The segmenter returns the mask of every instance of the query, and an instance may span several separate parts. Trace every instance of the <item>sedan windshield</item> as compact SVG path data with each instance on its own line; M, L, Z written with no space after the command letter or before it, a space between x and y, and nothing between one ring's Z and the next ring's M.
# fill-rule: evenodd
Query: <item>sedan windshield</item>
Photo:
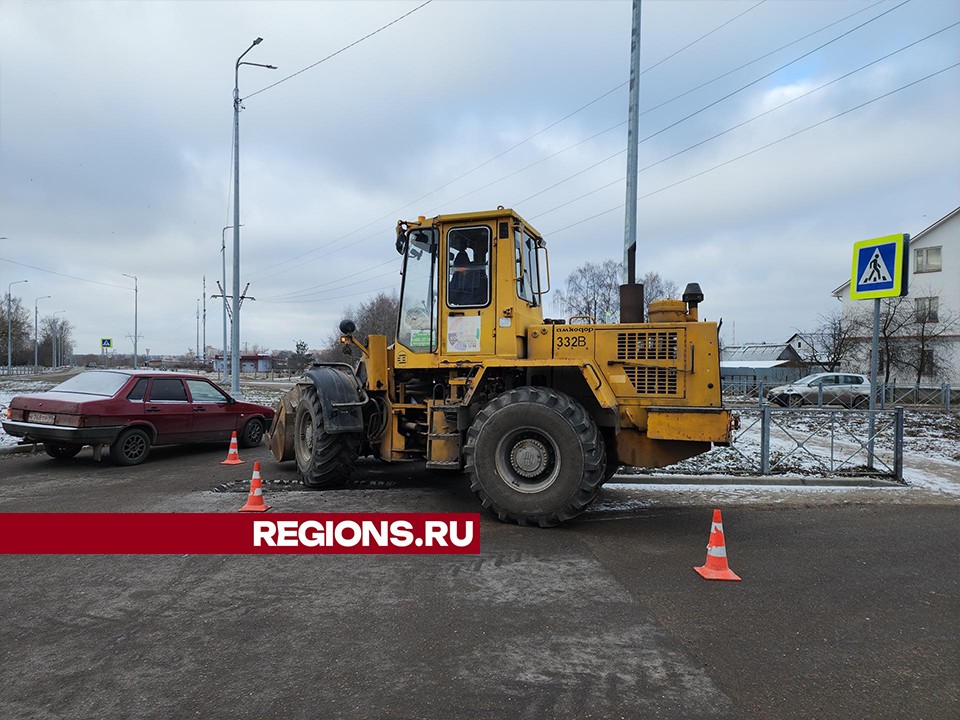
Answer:
M69 379L52 389L51 392L65 392L87 394L108 397L113 397L126 383L131 376L121 373L98 371L82 373Z

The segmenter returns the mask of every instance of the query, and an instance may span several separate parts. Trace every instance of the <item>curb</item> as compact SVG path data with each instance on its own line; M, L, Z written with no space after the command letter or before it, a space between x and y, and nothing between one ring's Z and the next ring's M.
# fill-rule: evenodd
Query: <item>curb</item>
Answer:
M666 485L679 484L704 485L786 486L837 487L875 487L908 488L906 484L892 479L868 477L797 477L761 476L726 476L660 475L656 476L625 474L616 474L606 482L619 482L625 484L650 485Z
M0 446L0 456L5 455L19 454L32 453L36 453L38 445L33 443L29 443L27 444L21 444L9 446Z

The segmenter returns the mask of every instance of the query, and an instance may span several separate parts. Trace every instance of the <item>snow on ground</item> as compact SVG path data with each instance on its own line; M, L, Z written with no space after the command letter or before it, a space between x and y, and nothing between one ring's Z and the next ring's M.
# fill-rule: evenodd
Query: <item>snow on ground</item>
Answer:
M867 425L864 415L851 411L773 411L770 444L772 473L792 479L844 475L857 476L865 474L866 452L861 445L866 439ZM663 477L684 476L724 476L733 483L759 475L760 458L760 424L758 410L738 408L742 428L736 433L734 447L717 447L699 456L656 470L625 468L622 474L632 476L640 483L644 476L657 477L656 485L622 484L626 488L650 487L668 493L697 489L697 496L714 491L721 497L732 495L743 496L747 488L754 498L776 503L778 495L800 493L811 496L851 489L846 488L787 485L707 485L663 484ZM908 485L939 496L960 496L960 413L925 410L906 410L904 425L904 477ZM244 400L275 406L291 382L258 380L241 383ZM14 395L46 391L54 383L31 379L0 378L0 410L4 411ZM892 416L890 412L879 420L876 444L877 467L882 470L893 467ZM0 446L16 444L17 440L0 430ZM860 491L883 493L897 488L856 488ZM605 490L620 487L615 483L607 483ZM623 502L642 503L646 501L628 498Z
M11 400L14 396L45 391L53 385L49 382L20 379L1 379L0 384L0 413L5 417L6 410ZM17 444L20 439L7 435L0 427L0 446L9 446Z

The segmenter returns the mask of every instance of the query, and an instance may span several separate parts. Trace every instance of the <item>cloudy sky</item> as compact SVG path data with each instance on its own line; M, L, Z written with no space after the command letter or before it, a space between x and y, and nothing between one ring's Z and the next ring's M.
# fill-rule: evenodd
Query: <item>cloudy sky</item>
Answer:
M139 276L140 353L183 353L196 345L196 307L205 274L209 296L221 274L221 229L230 223L233 63L256 36L265 38L244 60L277 65L279 70L241 67L242 282L258 300L244 305L241 342L281 349L302 338L316 348L350 305L383 288L399 287L399 258L392 246L396 219L512 205L548 238L554 287L579 263L622 257L630 2L435 0L374 36L274 87L256 93L415 9L422 2L29 2L6 0L0 4L0 237L0 286L27 278L13 289L29 307L42 294L41 313L63 310L76 329L77 352L98 352L99 337L113 337L121 351L132 351L133 295L127 274ZM960 204L960 66L960 42L959 0L766 0L643 0L640 138L639 215L639 271L655 270L681 285L697 280L706 294L702 315L723 319L726 341L783 340L798 328L811 328L836 302L829 293L847 278L853 241L898 232L916 233ZM222 329L219 301L207 299L207 344L220 348Z

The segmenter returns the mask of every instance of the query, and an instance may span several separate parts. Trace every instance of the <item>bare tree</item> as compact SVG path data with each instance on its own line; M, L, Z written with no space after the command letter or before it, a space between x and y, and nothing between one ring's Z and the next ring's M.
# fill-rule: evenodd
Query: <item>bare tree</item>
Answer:
M809 348L806 359L810 364L815 365L827 372L834 372L852 360L862 346L863 319L861 311L844 312L843 307L837 307L833 311L819 316L820 323L812 333L801 333Z
M662 278L658 272L650 271L645 274L641 281L644 286L644 294L645 310L649 318L649 307L652 302L667 299L679 299L679 287L674 281Z
M399 295L395 292L381 292L355 307L349 306L344 309L343 317L353 321L357 329L354 335L362 344L366 345L371 334L386 335L388 346L396 340L397 321L399 310ZM352 355L351 345L346 346L346 351L339 341L340 333L338 322L335 332L327 338L326 345L318 354L320 360L327 361L342 360L344 351L348 355Z
M580 315L589 316L599 323L614 323L619 321L619 288L622 276L621 265L610 259L600 263L588 262L575 269L566 279L565 289L556 291L556 303L560 310L570 315Z
M381 292L369 300L363 302L355 309L348 307L344 316L353 320L357 326L356 337L365 345L370 334L386 335L388 345L395 341L399 308L399 295L395 292Z
M901 338L905 328L912 322L910 304L906 297L883 298L880 307L879 346L878 363L884 375L884 383L889 383L893 370L904 367L903 356L905 348ZM860 315L864 324L870 323L869 337L872 337L872 313L865 312Z
M10 317L13 357L14 364L25 364L27 360L27 351L29 348L29 364L33 363L33 315L23 305L20 297L10 297ZM7 299L3 297L0 310L0 347L2 347L4 356L3 363L6 364L7 334L8 328Z
M58 354L62 360L69 360L73 354L74 346L72 335L73 327L69 320L56 317L51 315L41 318L39 328L39 342L38 357L40 365L47 365L54 362L54 337L57 341ZM33 360L33 345L31 337L29 356L31 365Z
M912 320L903 326L900 346L902 350L900 361L903 366L913 371L916 383L919 384L923 376L934 377L944 374L948 369L946 347L952 340L958 326L958 318L951 313L945 313L925 302L929 298L915 298L913 311L910 315Z

